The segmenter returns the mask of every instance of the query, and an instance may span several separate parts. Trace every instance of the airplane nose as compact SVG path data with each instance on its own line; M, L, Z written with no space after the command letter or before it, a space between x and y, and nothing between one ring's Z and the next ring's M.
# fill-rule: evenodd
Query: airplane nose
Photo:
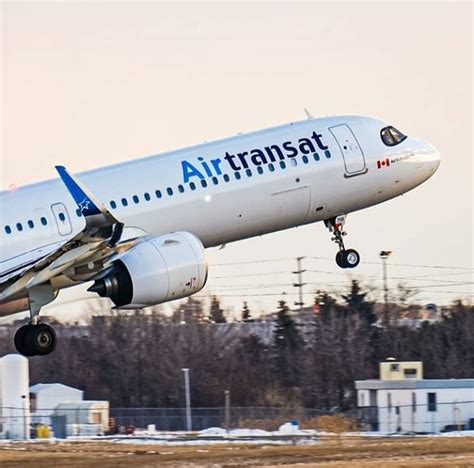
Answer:
M432 173L436 172L441 162L440 153L437 149L428 143L424 142L424 143L426 150L426 163L429 164L432 171Z

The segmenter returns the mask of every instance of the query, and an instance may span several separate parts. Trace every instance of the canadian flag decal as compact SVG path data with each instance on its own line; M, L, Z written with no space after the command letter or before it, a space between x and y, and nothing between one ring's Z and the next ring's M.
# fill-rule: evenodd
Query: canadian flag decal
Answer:
M391 159L387 158L383 160L378 160L377 163L377 168L379 169L381 168L390 166L390 160Z

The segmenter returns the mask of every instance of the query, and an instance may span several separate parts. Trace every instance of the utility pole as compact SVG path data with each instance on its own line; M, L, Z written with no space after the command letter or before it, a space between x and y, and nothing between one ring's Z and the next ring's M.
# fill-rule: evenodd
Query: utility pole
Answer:
M380 251L380 258L382 259L383 273L384 300L384 323L387 327L389 323L388 302L388 289L387 266L387 261L388 257L392 254L392 251Z
M225 396L225 421L227 432L229 432L230 428L230 392L229 390L225 390L224 392Z
M293 274L296 274L298 279L297 280L298 282L293 284L293 286L298 288L299 298L298 302L295 302L295 306L299 306L300 311L301 311L304 305L303 298L303 286L307 283L303 283L303 274L306 270L302 270L302 260L306 257L298 257L296 258L297 264L297 271L294 271Z
M192 427L191 410L190 387L189 372L189 368L183 368L182 371L184 372L185 388L186 411L186 421L187 431L191 433Z

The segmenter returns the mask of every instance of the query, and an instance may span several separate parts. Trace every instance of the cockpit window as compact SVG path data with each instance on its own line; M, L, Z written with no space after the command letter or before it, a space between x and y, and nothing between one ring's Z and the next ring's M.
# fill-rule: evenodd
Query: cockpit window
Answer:
M384 144L388 146L394 146L400 143L408 137L403 134L395 128L391 126L387 126L381 130L381 138Z

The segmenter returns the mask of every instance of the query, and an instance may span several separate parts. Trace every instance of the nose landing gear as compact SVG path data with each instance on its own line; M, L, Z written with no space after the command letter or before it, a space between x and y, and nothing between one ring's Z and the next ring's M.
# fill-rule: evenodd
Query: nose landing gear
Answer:
M354 268L360 263L360 255L355 249L345 249L343 237L347 234L342 230L345 223L346 215L341 215L324 221L326 226L333 235L332 240L338 244L339 250L335 257L336 263L340 268Z

